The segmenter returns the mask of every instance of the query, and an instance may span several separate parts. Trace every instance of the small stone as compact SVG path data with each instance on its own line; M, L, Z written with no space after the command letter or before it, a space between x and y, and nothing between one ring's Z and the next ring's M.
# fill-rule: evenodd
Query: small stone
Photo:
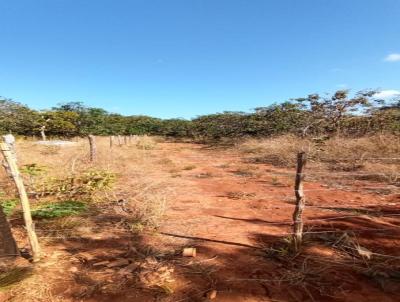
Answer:
M215 299L217 295L217 291L216 290L212 290L208 292L207 291L206 298L210 300L211 300Z
M78 268L74 266L69 269L69 270L71 273L75 273L78 272Z
M196 253L196 248L184 248L182 254L185 257L196 257L197 251Z

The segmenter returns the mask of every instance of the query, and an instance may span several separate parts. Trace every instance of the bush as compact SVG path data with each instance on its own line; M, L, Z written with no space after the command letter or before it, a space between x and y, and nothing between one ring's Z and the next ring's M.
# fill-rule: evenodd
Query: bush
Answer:
M6 216L11 216L14 211L14 210L18 204L18 200L13 199L11 200L5 200L0 202L0 206L3 208L3 212L4 212Z
M71 176L63 178L48 178L34 185L34 191L36 196L45 196L54 195L58 198L68 198L73 199L77 198L82 199L82 198L91 199L98 192L110 190L115 182L116 175L114 173L104 170L92 170L77 176Z
M83 212L87 209L87 205L85 203L77 201L62 201L64 202L52 203L43 205L33 210L32 211L32 217L41 219L58 218L62 217L75 215L79 214Z

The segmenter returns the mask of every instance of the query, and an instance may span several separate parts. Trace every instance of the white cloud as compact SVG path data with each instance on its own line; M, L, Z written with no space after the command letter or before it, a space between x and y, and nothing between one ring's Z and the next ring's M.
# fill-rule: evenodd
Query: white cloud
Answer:
M385 100L390 99L396 97L400 97L400 91L396 90L383 90L374 95L374 97L378 99L383 99Z
M384 61L391 62L395 62L400 61L400 53L392 53L388 55L387 55L384 60Z

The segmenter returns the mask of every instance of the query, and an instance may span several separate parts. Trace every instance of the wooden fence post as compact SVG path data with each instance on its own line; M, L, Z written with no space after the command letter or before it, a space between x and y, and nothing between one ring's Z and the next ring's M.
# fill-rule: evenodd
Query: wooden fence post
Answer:
M120 147L122 145L121 136L121 135L118 135L117 137L118 139L118 143Z
M6 134L8 135L3 135L3 142L7 144L9 147L13 155L16 162L17 162L17 155L15 145L15 137L11 134Z
M296 172L295 187L296 205L295 210L293 214L293 246L295 251L298 251L302 243L303 229L302 213L304 209L305 205L305 197L303 189L303 181L304 177L303 170L305 168L306 162L307 157L305 152L300 152L297 156L297 167Z
M11 175L17 188L19 195L21 203L25 225L28 237L29 242L32 250L33 261L36 262L40 260L41 254L40 248L36 234L34 230L34 226L31 215L29 200L21 177L16 163L8 144L1 142L0 144L0 148L3 155L11 172Z
M114 136L110 136L109 141L110 139L110 148L114 147L113 146L113 144Z
M43 126L40 128L40 133L43 141L46 141L47 139L45 132L45 128L47 127Z
M2 137L3 139L3 141L9 148L15 161L16 163L17 161L17 159L15 147L15 139L13 135L11 134L7 134ZM6 171L9 177L12 177L12 174L10 169L6 161L4 160L2 163L2 164Z
M90 161L93 162L96 158L96 154L97 150L96 146L95 137L92 135L88 135L89 144L90 148Z

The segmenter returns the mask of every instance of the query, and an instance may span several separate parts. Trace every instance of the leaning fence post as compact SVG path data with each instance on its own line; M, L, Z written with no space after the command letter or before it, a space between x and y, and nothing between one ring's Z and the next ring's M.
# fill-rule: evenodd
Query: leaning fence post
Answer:
M92 135L88 135L88 137L90 148L90 161L92 161L93 162L96 158L96 153L97 149L96 148L95 137Z
M17 158L15 146L15 139L13 135L12 134L8 134L1 137L3 138L3 142L7 145L10 150L15 162L17 162ZM6 161L3 161L2 164L6 171L9 176L12 177L12 174L10 169Z
M22 178L19 172L16 162L8 144L1 142L0 144L0 148L5 160L6 160L8 167L11 172L11 175L17 188L19 195L21 203L26 230L27 230L28 238L32 251L33 261L35 262L40 260L41 253L40 248L36 234L34 230L34 225L32 219L29 201L23 182Z
M110 148L114 147L113 146L113 141L114 137L112 136L111 135L109 139L110 141Z
M3 142L7 144L9 147L13 155L16 162L17 162L17 155L15 145L15 137L11 134L5 134L7 135L3 135Z
M297 156L297 165L295 183L295 187L296 205L295 210L293 214L293 246L295 251L298 251L302 243L303 228L302 213L304 209L305 205L305 197L303 189L303 181L304 177L303 170L306 164L306 157L307 157L305 152L300 152Z

